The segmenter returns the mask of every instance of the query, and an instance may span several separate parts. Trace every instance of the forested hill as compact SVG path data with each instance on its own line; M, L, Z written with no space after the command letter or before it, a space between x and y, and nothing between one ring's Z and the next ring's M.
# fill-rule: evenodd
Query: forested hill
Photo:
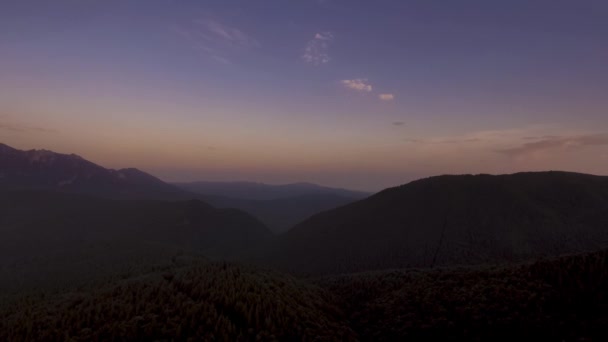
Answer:
M556 255L563 253L593 250L608 245L608 177L562 172L539 172L497 176L485 175L442 176L418 180L402 186L388 189L364 200L316 215L298 225L284 236L266 256L266 260L282 268L302 272L332 273L398 267L430 267L444 265L515 261L533 257Z

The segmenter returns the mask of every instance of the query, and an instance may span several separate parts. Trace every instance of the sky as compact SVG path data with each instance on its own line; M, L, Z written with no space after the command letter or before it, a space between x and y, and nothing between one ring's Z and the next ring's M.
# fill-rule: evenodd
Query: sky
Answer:
M136 167L168 181L260 181L274 184L305 181L334 186L373 191L438 174L488 173L497 174L523 171L562 170L608 175L608 2L604 0L454 0L239 0L1 0L0 5L0 142L22 149L47 149L64 153L74 153L109 168Z

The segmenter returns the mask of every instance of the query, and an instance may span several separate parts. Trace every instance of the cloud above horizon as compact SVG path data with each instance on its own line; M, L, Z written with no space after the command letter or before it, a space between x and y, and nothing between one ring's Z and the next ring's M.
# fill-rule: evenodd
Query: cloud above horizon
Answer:
M307 63L317 66L329 63L332 60L328 52L330 46L334 40L334 36L332 32L320 32L315 34L314 38L308 42L304 50L302 57L303 60Z
M373 89L372 85L368 83L368 79L353 79L351 80L342 80L340 83L347 88L358 91L363 92L371 92Z
M394 100L394 95L392 94L379 94L378 96L380 100L385 101L390 101Z
M591 146L608 146L608 134L604 133L602 134L593 134L569 136L545 136L537 138L531 137L526 137L525 140L536 140L538 141L529 142L517 147L496 150L496 152L512 157L516 157L543 152L561 150L569 150L583 148Z

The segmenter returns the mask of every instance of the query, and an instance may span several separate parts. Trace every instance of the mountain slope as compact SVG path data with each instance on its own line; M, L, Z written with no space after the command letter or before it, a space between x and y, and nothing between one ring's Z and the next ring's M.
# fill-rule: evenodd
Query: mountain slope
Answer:
M191 251L211 257L227 257L239 254L263 243L272 237L272 233L260 222L246 213L233 209L217 209L198 200L170 202L141 200L111 200L72 194L34 191L6 191L0 194L0 287L35 283L37 279L57 280L57 274L67 273L66 278L72 278L71 274L77 277L80 272L89 272L86 266L95 269L112 267L112 263L119 265L133 260L122 260L120 256L131 259L150 258L152 249L157 255L166 255L165 251Z
M608 245L608 177L559 172L543 172L496 176L484 175L470 176L444 176L425 179L383 191L367 199L317 215L298 225L284 236L266 256L266 260L283 268L307 272L340 272L410 266L431 267L439 265L513 261L531 257L594 249Z
M22 151L0 144L0 188L48 190L87 194L111 198L130 199L143 199L147 198L162 199L182 199L193 198L179 189L137 169L129 169L113 170L104 168L73 154L68 155L45 150L36 150Z
M246 213L233 209L218 209L198 200L169 202L161 201L128 201L110 200L70 194L18 191L20 192L0 192L0 205L2 205L2 223L0 229L4 234L4 242L10 238L22 239L30 243L37 241L45 243L55 241L84 241L120 238L128 238L167 242L188 246L198 250L224 249L228 248L236 250L246 248L272 235L264 225Z

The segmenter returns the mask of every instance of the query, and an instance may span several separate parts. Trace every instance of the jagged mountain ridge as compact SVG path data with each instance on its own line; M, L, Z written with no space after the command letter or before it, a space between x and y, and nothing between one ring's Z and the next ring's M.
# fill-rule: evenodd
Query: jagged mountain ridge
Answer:
M27 189L46 190L87 194L111 198L132 199L154 198L159 199L180 199L193 198L177 188L164 182L159 179L144 172L133 168L117 170L107 169L84 159L76 154L63 154L45 150L35 150L23 151L12 148L6 145L0 145L0 187L18 189Z

